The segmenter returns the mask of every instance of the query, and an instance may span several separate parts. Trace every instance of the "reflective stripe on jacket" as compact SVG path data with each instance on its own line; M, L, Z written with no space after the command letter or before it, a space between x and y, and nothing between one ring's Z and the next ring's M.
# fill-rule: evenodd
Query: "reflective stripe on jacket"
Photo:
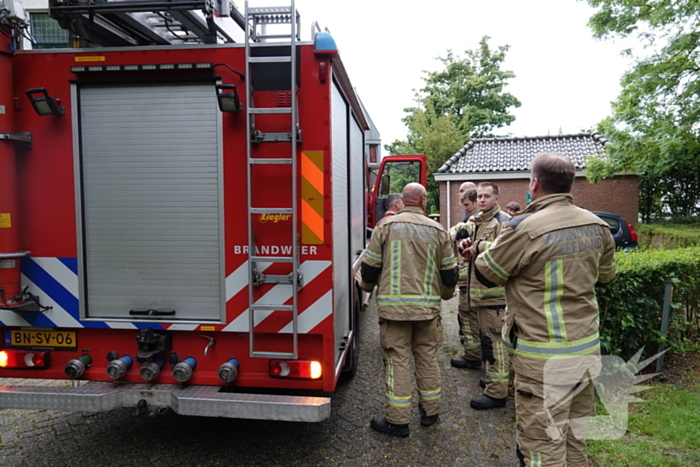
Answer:
M496 204L492 209L486 212L482 212L469 220L475 225L472 229L473 234L472 241L477 254L482 253L487 250L501 231L503 223L510 220L510 216L500 210L499 204ZM501 285L492 288L486 287L479 282L473 271L470 275L469 288L469 298L471 306L494 306L505 305L505 287Z

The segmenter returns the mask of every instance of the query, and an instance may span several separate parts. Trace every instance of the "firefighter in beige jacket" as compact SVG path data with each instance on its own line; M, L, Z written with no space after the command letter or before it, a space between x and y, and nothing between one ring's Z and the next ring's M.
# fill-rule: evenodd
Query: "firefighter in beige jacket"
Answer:
M371 427L377 431L403 437L409 435L411 396L411 374L409 366L411 354L414 358L417 387L420 399L419 408L422 426L430 426L437 420L440 407L441 387L438 360L438 348L442 341L441 299L451 299L458 279L458 273L451 243L447 233L441 225L425 216L427 198L425 188L418 183L410 183L403 190L404 209L381 223L374 231L361 265L362 289L371 292L378 280L377 305L380 328L380 342L384 352L386 375L386 415L372 418Z
M470 263L460 254L458 246L462 239L471 238L475 224L471 221L474 215L478 213L476 185L467 181L460 189L460 201L465 208L465 212L469 214L466 221L460 221L449 230L450 237L453 242L453 247L458 260L459 272L458 290L459 288L458 317L460 340L463 346L463 355L452 358L450 362L452 367L466 369L480 369L482 360L477 311L469 306L468 284ZM464 191L461 190L466 185Z
M486 367L486 377L484 381L484 395L471 399L470 404L474 410L486 410L505 406L508 395L508 388L510 365L509 355L501 337L506 305L504 287L500 285L492 288L486 287L477 280L472 261L469 277L468 293L470 307L476 310L478 318L482 357ZM471 245L465 253L470 258L474 258L479 254L487 250L498 235L504 222L509 220L510 216L502 212L498 203L499 189L497 185L491 182L484 182L479 185L477 192L477 202L481 212L469 221L474 223Z
M516 436L517 452L523 466L587 466L584 436L589 417L595 415L594 391L591 380L599 370L600 344L598 330L598 308L594 286L609 282L615 275L614 241L606 223L591 213L574 206L570 191L575 173L574 165L566 158L553 154L542 154L532 160L530 187L533 201L521 214L512 218L491 247L476 258L475 271L480 281L488 287L506 285L507 315L502 337L513 347L512 361L515 372Z

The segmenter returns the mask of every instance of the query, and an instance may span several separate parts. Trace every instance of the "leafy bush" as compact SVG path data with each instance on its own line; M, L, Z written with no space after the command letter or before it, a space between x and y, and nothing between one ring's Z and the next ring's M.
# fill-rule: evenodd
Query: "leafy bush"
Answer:
M688 348L694 341L700 326L700 247L671 250L643 250L616 253L617 267L617 277L605 287L596 290L600 311L600 323L602 350L604 354L617 355L627 359L645 345L645 356L655 353L662 338L673 351L693 350ZM665 287L667 283L674 285L673 304L668 335L663 339L660 332Z
M670 249L696 246L700 246L700 224L639 224L637 228L639 244L643 248Z

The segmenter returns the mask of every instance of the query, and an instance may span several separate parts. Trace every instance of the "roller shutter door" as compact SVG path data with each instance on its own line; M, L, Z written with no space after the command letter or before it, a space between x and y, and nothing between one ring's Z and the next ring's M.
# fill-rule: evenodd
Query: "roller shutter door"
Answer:
M133 309L175 309L175 315L156 318L163 321L221 321L223 308L221 219L223 206L220 198L221 170L219 142L219 117L213 85L196 84L83 87L79 89L80 124L79 187L82 198L78 206L80 223L81 311L88 319L136 319L128 312Z

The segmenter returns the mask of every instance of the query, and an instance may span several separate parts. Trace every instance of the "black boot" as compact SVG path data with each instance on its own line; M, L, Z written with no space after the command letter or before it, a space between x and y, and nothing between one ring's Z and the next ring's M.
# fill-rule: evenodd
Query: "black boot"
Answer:
M484 389L486 388L487 379L485 377L481 377L479 380L479 383L478 383L481 388Z
M372 429L381 433L385 433L393 436L402 437L408 437L410 432L408 424L393 424L387 421L384 416L375 416L371 421L370 425Z
M505 407L507 398L499 399L493 398L485 394L475 398L470 401L470 405L472 409L479 410L486 410L496 408L500 408Z
M464 369L480 369L482 365L481 360L468 360L464 357L456 357L449 360L452 367Z
M419 404L419 412L421 416L421 421L420 421L422 426L430 426L432 425L438 420L439 414L435 414L430 416L428 416L422 405Z

